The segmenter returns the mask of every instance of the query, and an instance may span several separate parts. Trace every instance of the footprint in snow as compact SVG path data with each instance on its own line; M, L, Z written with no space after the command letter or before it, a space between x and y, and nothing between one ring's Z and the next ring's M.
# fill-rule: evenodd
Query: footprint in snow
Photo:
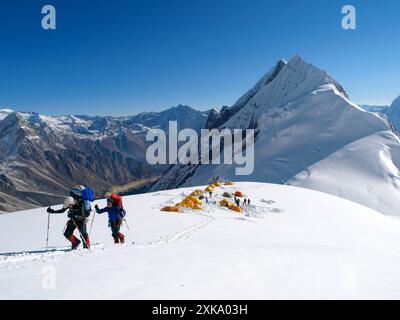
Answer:
M267 200L263 199L260 201L268 204L269 204L269 205L277 203L273 200Z

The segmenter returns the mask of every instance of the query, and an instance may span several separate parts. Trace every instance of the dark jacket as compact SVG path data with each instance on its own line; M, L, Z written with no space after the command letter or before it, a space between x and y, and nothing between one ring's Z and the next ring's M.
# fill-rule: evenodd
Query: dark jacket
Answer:
M113 222L118 221L124 217L126 213L124 209L114 204L113 203L112 207L106 207L102 209L99 209L96 205L96 211L98 214L102 214L103 213L108 212L108 217L110 222Z
M48 212L54 214L58 214L66 212L68 209L68 216L69 218L73 218L74 220L83 221L90 216L90 210L85 210L85 208L84 204L82 200L79 200L73 207L69 209L67 208L63 208L59 210L48 209Z

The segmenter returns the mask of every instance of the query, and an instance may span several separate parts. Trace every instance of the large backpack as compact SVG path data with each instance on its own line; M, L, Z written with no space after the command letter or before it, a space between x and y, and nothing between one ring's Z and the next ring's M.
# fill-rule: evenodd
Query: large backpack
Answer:
M92 188L88 187L83 190L82 189L82 194L81 196L83 200L87 200L91 202L93 202L95 199L94 192Z
M92 210L91 209L91 205L94 200L95 200L94 193L93 189L88 187L80 186L78 186L71 189L71 194L73 194L77 197L82 199L83 201L84 207L86 211Z

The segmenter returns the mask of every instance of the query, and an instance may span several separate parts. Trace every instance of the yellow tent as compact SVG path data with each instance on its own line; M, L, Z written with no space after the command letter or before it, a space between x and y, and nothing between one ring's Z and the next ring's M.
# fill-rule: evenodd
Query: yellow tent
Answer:
M203 210L203 208L201 206L202 202L197 198L192 196L189 196L187 197L175 206L179 207L191 209L198 210Z
M226 181L224 184L224 185L229 186L234 185L234 182L230 181Z
M181 206L185 207L192 208L196 203L192 201L189 199L184 199L181 203L180 202Z
M195 203L196 204L202 204L202 201L197 198L193 196L190 196L186 198L186 199L191 201Z
M210 185L206 187L205 190L207 192L212 192L214 188L214 187Z
M200 196L204 194L204 191L199 189L196 190L191 193L191 196L196 196L196 197Z

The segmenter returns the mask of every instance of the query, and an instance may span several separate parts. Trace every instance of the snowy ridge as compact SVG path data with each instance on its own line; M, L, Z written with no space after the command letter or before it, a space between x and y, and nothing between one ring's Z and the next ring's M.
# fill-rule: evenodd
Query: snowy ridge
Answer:
M255 151L255 171L249 176L236 176L234 165L222 165L174 166L153 186L153 190L208 183L212 178L220 178L229 180L254 181L288 184L319 190L360 203L380 212L390 215L398 215L397 204L400 197L400 186L397 182L399 178L400 158L399 140L393 131L387 120L376 114L365 111L351 101L342 86L325 72L306 62L299 56L295 56L277 72L275 67L257 83L255 87L238 100L241 107L237 110L235 105L221 113L213 122L220 128L241 129L253 128L256 132ZM332 156L337 154L346 155L347 158ZM385 157L380 157L384 149ZM361 149L363 156L358 156ZM371 146L366 150L365 145Z

